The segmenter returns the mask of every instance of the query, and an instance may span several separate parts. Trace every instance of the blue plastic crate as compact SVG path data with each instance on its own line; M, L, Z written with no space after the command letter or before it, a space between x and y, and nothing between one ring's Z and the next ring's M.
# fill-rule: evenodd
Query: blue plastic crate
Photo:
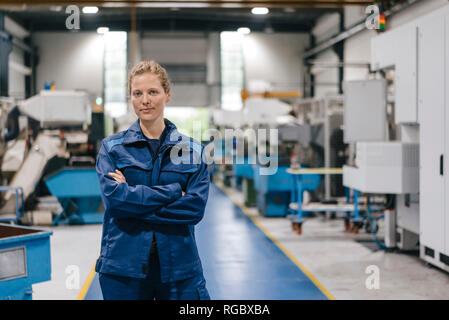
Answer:
M5 224L0 224L0 300L32 300L32 284L50 280L51 276L50 237L51 231L37 229L28 227L18 226L13 226Z

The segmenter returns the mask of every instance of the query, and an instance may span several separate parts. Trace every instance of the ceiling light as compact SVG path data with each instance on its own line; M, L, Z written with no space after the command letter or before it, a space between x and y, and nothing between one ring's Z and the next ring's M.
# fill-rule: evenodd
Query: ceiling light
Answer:
M237 29L237 32L240 34L245 35L250 33L252 31L249 28L245 27L241 27Z
M252 8L251 13L257 15L263 15L268 14L269 10L268 8L264 7L254 7L256 8Z
M82 13L89 14L96 14L98 11L99 10L98 7L94 6L85 6L87 7L83 7L82 11L84 12Z
M105 34L105 33L109 32L109 28L107 27L100 27L98 28L97 29L97 33L101 34Z

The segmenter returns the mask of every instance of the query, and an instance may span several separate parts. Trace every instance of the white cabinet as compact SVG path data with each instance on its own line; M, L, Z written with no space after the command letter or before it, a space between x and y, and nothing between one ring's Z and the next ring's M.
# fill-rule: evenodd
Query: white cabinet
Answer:
M447 270L449 269L449 263L446 259L449 254L449 130L449 104L448 100L449 78L448 65L449 33L449 16L442 15L422 22L418 26L418 98L420 126L420 233L421 257L427 261Z
M411 194L417 194L419 191L419 145L415 143L405 143L397 141L391 141L389 142L358 142L356 146L356 167L343 166L343 185L360 191L366 193Z
M344 139L345 143L363 141L385 141L387 130L386 125L387 121L386 114L386 100L387 96L386 87L386 80L382 79L372 80L350 81L344 82L344 115L343 119L344 123Z
M418 123L417 106L417 89L417 78L416 74L417 64L416 50L417 30L415 27L409 27L402 33L401 41L395 45L401 47L400 54L397 60L395 75L395 123Z

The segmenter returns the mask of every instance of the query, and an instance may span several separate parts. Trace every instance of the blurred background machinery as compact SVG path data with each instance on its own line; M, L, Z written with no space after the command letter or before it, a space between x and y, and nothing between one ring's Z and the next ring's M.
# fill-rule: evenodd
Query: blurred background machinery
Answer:
M19 102L16 107L12 102L3 104L6 106L2 116L3 135L1 163L2 167L3 185L11 189L2 193L2 205L0 209L0 220L5 221L12 221L31 224L85 223L102 223L102 211L98 183L95 170L95 161L99 146L104 136L104 123L103 112L94 112L89 96L85 91L68 91L44 90L37 95ZM80 205L79 201L85 191L87 180L94 187L89 206ZM65 167L70 167L70 177L66 174ZM90 214L98 211L95 219L90 218ZM58 179L58 188L54 187L54 179ZM18 194L23 203L16 200ZM59 194L64 189L64 195Z

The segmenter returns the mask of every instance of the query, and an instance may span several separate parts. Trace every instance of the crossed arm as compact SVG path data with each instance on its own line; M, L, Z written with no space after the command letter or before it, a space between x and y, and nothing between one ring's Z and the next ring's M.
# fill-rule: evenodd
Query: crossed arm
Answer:
M110 210L111 217L120 218L134 218L154 223L163 224L196 224L202 219L208 196L209 186L209 175L206 163L201 164L199 169L190 177L184 193L179 183L175 183L150 187L142 185L130 186L126 183L126 180L122 173L118 170L106 150L103 144L98 155L96 167L103 199L106 208Z
M114 180L118 183L126 183L126 179L122 172L120 170L116 169L114 172L110 172L107 174L114 178ZM185 195L185 191L181 190L183 196Z

